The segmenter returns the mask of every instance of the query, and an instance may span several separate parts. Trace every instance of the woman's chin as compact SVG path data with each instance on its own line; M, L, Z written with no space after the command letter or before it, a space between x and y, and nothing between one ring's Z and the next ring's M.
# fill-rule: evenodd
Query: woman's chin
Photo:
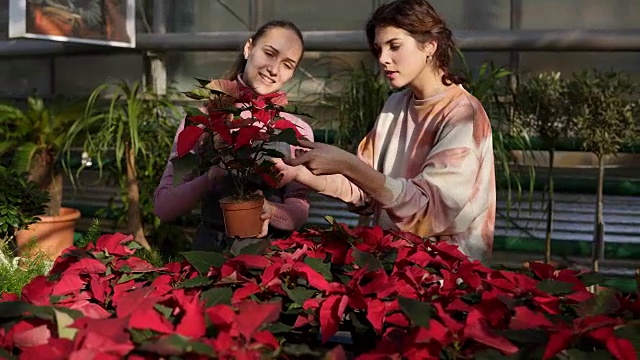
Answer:
M407 83L406 81L402 81L398 79L388 80L389 85L394 89L399 89L407 85Z

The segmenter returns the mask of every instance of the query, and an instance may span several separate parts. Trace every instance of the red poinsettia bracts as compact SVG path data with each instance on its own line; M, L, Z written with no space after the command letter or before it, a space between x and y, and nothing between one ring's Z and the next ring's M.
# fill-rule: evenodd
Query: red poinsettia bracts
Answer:
M70 248L57 260L50 275L37 277L23 289L21 295L0 295L0 357L63 359L98 358L161 359L166 357L240 359L291 358L302 355L344 359L346 354L339 347L327 352L319 349L340 331L351 331L358 359L518 358L524 354L532 358L549 359L605 353L616 359L636 359L638 331L632 319L640 318L640 306L635 299L608 291L592 295L585 287L601 280L594 274L533 263L529 271L496 270L468 259L450 244L425 242L411 234L385 231L378 227L349 227L335 222L328 229L310 229L276 241L240 249L237 256L203 252L184 252L184 261L155 266L136 256L138 247L130 235L104 235L84 249ZM306 351L299 344L309 345Z
M271 158L289 156L288 152L273 144L295 145L302 136L297 125L281 116L283 112L298 113L294 110L286 109L288 101L284 92L262 95L258 95L249 88L231 80L199 80L200 85L194 90L186 93L189 98L205 101L202 108L185 107L187 114L184 128L177 137L177 159L172 160L179 173L207 171L211 166L218 166L229 171L236 178L237 196L247 193L247 184L254 179L261 179L271 186L275 186L276 173ZM198 164L198 169L194 168L194 164Z

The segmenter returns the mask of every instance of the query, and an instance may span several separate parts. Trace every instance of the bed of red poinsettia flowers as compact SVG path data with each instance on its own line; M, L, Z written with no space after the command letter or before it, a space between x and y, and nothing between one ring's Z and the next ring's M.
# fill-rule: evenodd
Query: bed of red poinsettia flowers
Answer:
M130 236L119 234L105 235L85 248L67 250L57 261L49 275L36 278L17 296L4 293L0 298L0 358L39 359L113 359L204 358L239 359L292 358L425 359L637 359L639 302L607 290L594 295L585 287L598 281L598 276L573 270L557 270L542 264L532 264L531 273L491 269L462 255L454 245L428 243L413 235L366 227L350 228L335 222L330 228L293 233L289 238L247 246L236 255L201 252L184 253L184 260L157 268L136 256L137 247ZM335 336L338 331L350 331L352 344L337 345Z

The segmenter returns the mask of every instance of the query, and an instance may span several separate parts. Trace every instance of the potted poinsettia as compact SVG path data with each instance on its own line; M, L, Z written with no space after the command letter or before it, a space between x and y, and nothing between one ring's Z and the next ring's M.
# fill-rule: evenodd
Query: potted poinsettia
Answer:
M180 183L186 174L203 173L212 167L217 166L227 171L233 184L233 193L220 200L227 236L250 237L257 236L261 231L263 223L260 219L265 197L256 191L268 186L274 186L277 176L272 159L285 157L290 154L290 145L295 145L301 136L296 125L282 116L282 112L299 113L287 106L288 102L285 94L281 92L263 95L258 95L249 88L231 80L198 80L199 84L196 88L185 93L189 98L206 101L203 107L184 106L187 114L184 130L179 134L177 142L177 158L173 159L175 184Z

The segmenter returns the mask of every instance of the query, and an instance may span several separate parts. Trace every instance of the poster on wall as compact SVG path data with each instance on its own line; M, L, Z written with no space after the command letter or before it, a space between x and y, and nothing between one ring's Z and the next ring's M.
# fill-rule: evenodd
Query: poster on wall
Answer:
M27 38L101 45L125 47L135 47L135 0L10 0L9 7L9 38Z

